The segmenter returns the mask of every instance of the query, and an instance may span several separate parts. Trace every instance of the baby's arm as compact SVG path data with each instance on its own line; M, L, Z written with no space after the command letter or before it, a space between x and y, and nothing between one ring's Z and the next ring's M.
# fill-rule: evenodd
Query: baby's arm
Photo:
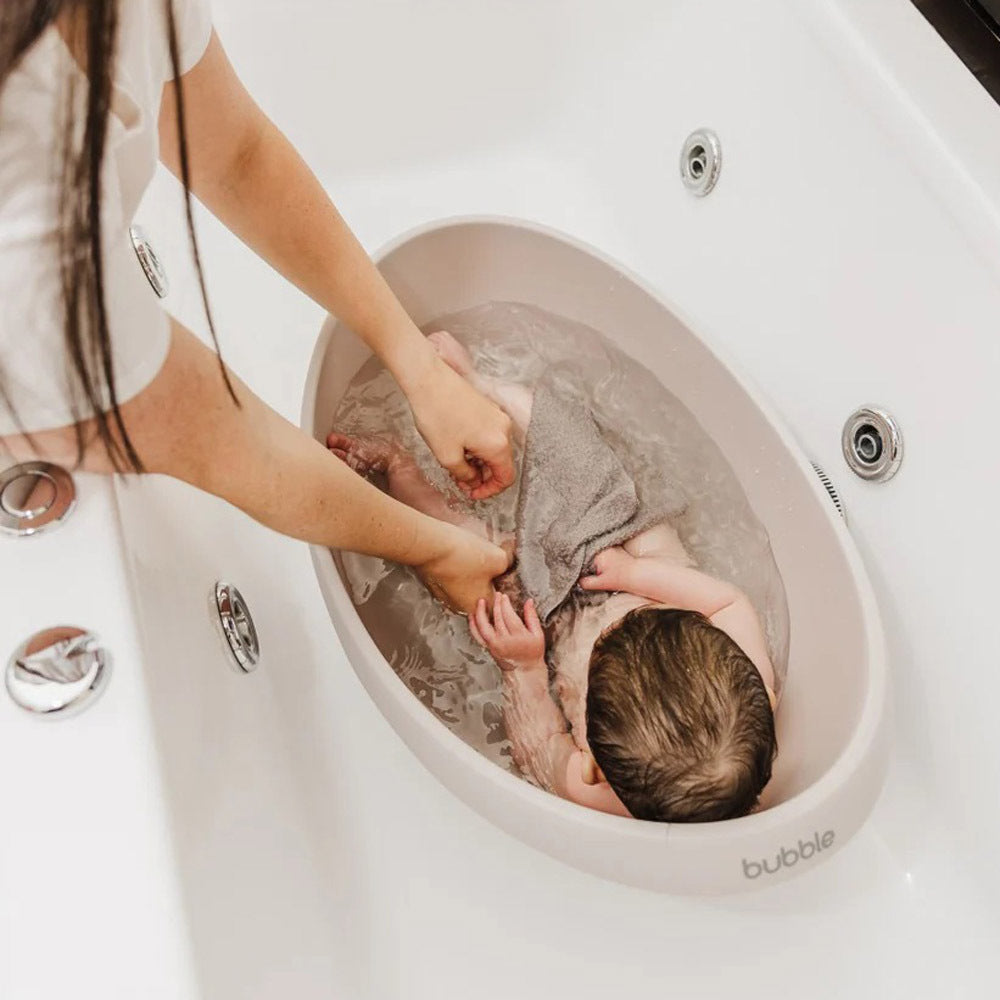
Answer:
M485 601L480 601L474 615L470 616L469 624L475 638L490 651L502 672L504 721L512 746L515 763L539 785L549 791L564 797L568 761L577 750L564 715L551 696L545 653L545 637L532 600L525 602L523 622L506 595L497 594L494 601L492 621Z
M749 598L731 583L718 580L664 555L633 556L624 548L610 548L599 554L594 561L595 574L580 579L583 589L624 591L674 608L699 612L732 638L757 668L767 688L774 692L774 673L761 623Z

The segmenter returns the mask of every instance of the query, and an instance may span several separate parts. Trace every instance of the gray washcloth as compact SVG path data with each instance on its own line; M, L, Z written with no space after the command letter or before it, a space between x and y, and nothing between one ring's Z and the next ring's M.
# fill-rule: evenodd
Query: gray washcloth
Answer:
M564 602L593 558L605 548L623 543L672 513L680 512L685 503L679 495L656 507L641 505L634 481L598 426L591 409L551 369L536 386L528 431L516 514L517 534L517 571L525 594L533 598L543 623Z

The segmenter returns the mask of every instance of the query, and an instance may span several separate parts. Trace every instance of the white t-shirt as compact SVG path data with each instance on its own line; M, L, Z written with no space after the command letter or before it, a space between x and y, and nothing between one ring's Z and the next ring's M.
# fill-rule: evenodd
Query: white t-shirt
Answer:
M70 369L64 342L65 323L58 255L61 126L68 75L77 74L76 96L82 107L87 82L57 28L52 24L25 55L0 92L0 380L24 429L33 432L73 423ZM163 0L120 0L119 42L102 182L102 222L105 251L105 288L119 402L134 396L152 380L164 361L169 343L168 320L135 255L128 231L140 200L155 171L159 149L157 124L164 85L172 76ZM174 0L181 72L188 72L204 54L212 31L208 0ZM0 397L0 436L17 432L18 426Z

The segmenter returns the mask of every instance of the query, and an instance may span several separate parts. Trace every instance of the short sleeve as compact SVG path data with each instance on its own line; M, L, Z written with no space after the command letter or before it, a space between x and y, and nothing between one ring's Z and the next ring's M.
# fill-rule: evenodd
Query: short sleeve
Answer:
M65 322L56 241L51 234L14 240L0 239L0 297L5 305L0 316L0 378L6 399L0 402L0 437L23 429L31 432L66 426L88 411L70 366L64 339ZM143 390L155 377L165 361L170 341L169 320L141 270L126 230L108 234L104 265L105 296L118 402L123 403Z
M57 138L38 123L58 120L63 90L57 85L60 45L54 33L49 33L32 49L8 79L0 95L0 431L1 436L24 430L39 431L71 424L77 412L86 411L67 356L59 245ZM102 209L105 293L118 399L122 402L140 392L158 373L169 349L169 321L135 257L123 211L115 156L106 158Z
M205 53L212 33L212 20L209 0L174 0L173 6L178 40L179 56L179 68L182 75L194 67Z

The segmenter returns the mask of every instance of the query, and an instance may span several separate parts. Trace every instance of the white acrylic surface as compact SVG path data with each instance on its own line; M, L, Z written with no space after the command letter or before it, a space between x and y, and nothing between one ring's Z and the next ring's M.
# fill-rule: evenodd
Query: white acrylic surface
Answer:
M523 216L571 232L624 262L676 303L750 373L840 489L878 595L893 661L896 732L889 781L873 817L836 859L790 883L738 899L682 900L618 887L561 866L485 823L425 772L384 721L342 658L305 549L182 487L153 479L121 496L143 627L161 646L141 658L110 491L84 478L75 521L32 543L0 542L0 649L11 649L34 628L69 620L105 634L115 657L115 676L94 710L63 725L37 726L0 697L0 996L14 1000L122 997L238 998L593 997L669 992L676 996L990 997L997 977L1000 756L995 723L1000 655L991 602L998 537L993 509L1000 477L991 449L1000 417L1000 346L995 329L1000 307L1000 112L906 0L537 2L529 4L214 0L218 30L250 88L304 152L368 248L433 217L478 212ZM216 311L228 356L259 393L294 421L321 314L207 220L201 226ZM882 403L901 421L908 451L898 478L882 488L852 478L839 458L840 425L858 404ZM266 661L252 678L231 674L197 608L218 576L230 576L259 616ZM170 273L177 314L202 331L173 183L159 178L141 217ZM700 202L682 190L675 159L686 134L706 124L720 135L726 160L717 190Z

